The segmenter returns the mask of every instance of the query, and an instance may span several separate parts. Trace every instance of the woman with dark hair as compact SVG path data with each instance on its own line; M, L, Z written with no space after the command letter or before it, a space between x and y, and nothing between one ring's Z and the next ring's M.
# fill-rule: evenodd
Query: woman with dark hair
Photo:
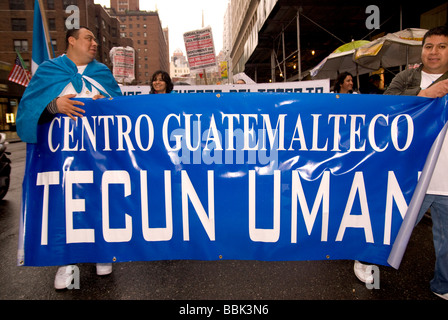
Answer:
M158 70L152 75L151 82L150 84L151 88L150 94L154 94L169 93L173 90L173 86L174 86L168 73L162 70Z
M342 72L338 77L334 86L334 92L337 93L353 93L353 77L350 73L346 72Z

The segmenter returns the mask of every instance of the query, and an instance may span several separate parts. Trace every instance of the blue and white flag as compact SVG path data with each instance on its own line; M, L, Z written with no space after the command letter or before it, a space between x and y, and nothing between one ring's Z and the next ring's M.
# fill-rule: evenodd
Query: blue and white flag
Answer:
M51 43L51 39L49 39L45 31L44 24L45 23L42 17L41 9L45 10L44 8L40 8L40 0L35 0L34 9L33 31L32 50L32 64L31 68L34 75L39 65L43 62L50 59L50 49L49 44Z
M418 97L370 95L236 93L142 95L95 100L84 100L86 113L76 121L61 115L38 127L37 144L28 144L23 190L22 221L18 264L30 266L57 265L88 262L109 262L181 259L217 260L221 259L262 260L303 260L354 259L386 265L390 254L419 182L425 179L422 172L430 149L447 121L447 99L430 99Z

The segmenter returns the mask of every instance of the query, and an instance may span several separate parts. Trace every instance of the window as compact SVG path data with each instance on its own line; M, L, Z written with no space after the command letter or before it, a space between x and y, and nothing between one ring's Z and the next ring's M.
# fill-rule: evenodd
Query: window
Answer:
M77 7L78 3L78 0L63 0L63 8L65 8L70 5L76 5Z
M52 10L56 9L54 7L54 0L47 0L47 8L48 10Z
M49 30L54 31L56 30L56 22L54 18L49 18L48 20L48 24Z
M26 19L17 18L13 18L12 20L11 18L12 31L26 31Z
M16 39L18 40L13 40L14 44L14 49L20 52L28 51L28 40L22 40Z
M9 4L10 10L25 10L25 0L9 0Z

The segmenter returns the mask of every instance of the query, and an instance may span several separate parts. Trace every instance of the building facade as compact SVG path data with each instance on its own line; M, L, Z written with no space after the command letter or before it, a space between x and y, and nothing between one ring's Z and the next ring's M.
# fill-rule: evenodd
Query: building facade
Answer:
M110 67L110 61L108 54L111 48L115 46L121 45L118 29L119 25L118 20L109 16L107 12L99 5L95 4L93 0L43 0L54 56L58 56L65 52L65 45L66 22L67 18L74 14L74 11L65 11L68 6L73 5L79 8L79 24L90 28L97 38L98 42L98 54L97 59ZM0 60L7 62L13 62L16 56L17 49L27 65L31 61L34 6L34 0L7 0L0 2Z
M180 49L176 49L173 53L170 64L170 75L174 82L175 81L180 81L184 80L184 81L189 83L190 82L186 81L190 74L190 71L187 59L186 57Z
M111 9L108 9L110 15L119 19L119 33L121 38L131 38L133 41L133 46L136 52L136 79L133 84L140 85L148 85L154 72L158 70L163 70L169 72L170 68L169 59L169 47L168 28L162 28L160 19L157 12L149 11L139 11L139 0L111 0Z
M140 11L139 6L139 0L110 0L110 7L115 9L117 13L125 13L129 11Z
M34 11L34 0L2 0L0 4L0 62L1 66L0 79L0 130L14 130L14 123L10 123L15 116L20 98L25 88L8 81L8 75L13 65L18 51L23 59L29 71L31 66ZM100 5L94 4L94 0L42 0L52 44L52 56L56 57L64 53L66 48L65 39L67 18L75 14L79 16L79 25L89 27L95 35L98 41L98 49L97 60L111 68L111 62L109 56L109 52L112 47L132 44L131 39L120 39L118 20L110 16ZM67 6L75 6L76 11L67 10Z
M224 37L223 50L226 55L231 75L244 72L257 82L279 82L309 79L309 71L339 46L353 40L372 40L383 35L407 28L429 28L447 23L448 14L446 0L435 0L422 3L418 6L409 6L406 1L375 0L370 2L378 7L380 14L380 28L371 30L366 27L366 19L370 16L366 12L367 4L356 0L347 0L342 3L331 0L230 0L224 21Z

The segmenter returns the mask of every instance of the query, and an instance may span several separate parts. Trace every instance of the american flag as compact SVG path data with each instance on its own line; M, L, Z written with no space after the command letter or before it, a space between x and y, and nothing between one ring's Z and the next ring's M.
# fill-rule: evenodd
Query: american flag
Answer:
M23 68L19 56L17 56L15 62L14 66L9 75L8 80L17 83L26 87L27 87L29 82L31 78L31 73Z

